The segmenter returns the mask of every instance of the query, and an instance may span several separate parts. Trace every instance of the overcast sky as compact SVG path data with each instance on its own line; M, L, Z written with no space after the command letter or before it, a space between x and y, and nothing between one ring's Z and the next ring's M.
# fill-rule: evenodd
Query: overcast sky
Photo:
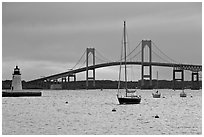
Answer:
M118 60L120 56L123 24L123 20L127 21L128 43L130 49L134 49L142 39L151 39L156 45L161 50L167 55L178 62L192 64L202 64L202 3L154 3L117 3L2 3L2 79L12 79L13 68L17 65L21 68L22 78L26 81L66 71L75 65L87 47L93 47L105 57L112 60ZM119 66L97 69L96 74L96 79L108 79L117 80ZM172 69L154 67L153 72L160 70L160 79L172 79ZM138 79L140 79L140 65L133 68ZM85 72L77 75L77 80L85 79ZM156 75L154 72L154 79Z

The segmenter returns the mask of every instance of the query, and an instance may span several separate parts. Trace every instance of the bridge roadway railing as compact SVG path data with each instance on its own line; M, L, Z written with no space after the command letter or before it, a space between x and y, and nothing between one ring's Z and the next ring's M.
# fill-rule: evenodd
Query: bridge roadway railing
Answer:
M152 67L153 66L154 66L171 67L177 69L189 70L190 71L197 72L202 71L202 65L198 65L182 64L166 63L151 62ZM81 72L86 71L86 67L82 67L84 68L81 68L64 72L41 78L29 81L27 82L34 82L48 80L58 79L64 77L68 76L72 74L80 73ZM88 70L91 70L104 67L120 65L120 63L123 65L125 64L125 62L108 62L110 63L105 63L93 65L88 67ZM128 65L141 65L142 63L140 62L126 62L127 66ZM146 66L150 65L150 63L148 62L144 62L143 61L143 65L147 65Z

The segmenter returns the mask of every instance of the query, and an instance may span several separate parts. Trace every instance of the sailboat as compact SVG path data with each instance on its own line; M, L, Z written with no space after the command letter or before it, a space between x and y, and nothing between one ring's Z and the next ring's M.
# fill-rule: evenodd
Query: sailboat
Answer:
M155 98L160 98L161 97L161 93L159 93L158 88L158 70L157 72L157 91L154 93L152 93L154 99Z
M184 91L184 82L182 80L182 92L180 93L180 97L187 97L187 95Z
M118 90L117 97L120 104L140 104L141 100L141 96L139 95L134 94L136 93L136 90L131 90L127 88L127 73L126 58L126 43L127 45L126 38L126 22L124 21L123 39L124 53L124 60L125 64L124 62L125 68L125 94L126 92L125 96L121 95L119 95L120 91L120 81L121 73L122 57L122 52L121 55L121 59L120 66L119 77Z
M180 92L180 97L186 97L187 95L184 91L183 89L181 93Z
M180 93L180 97L187 97L187 95L184 91L184 87L182 87L182 92ZM182 83L182 85L183 85L183 84Z

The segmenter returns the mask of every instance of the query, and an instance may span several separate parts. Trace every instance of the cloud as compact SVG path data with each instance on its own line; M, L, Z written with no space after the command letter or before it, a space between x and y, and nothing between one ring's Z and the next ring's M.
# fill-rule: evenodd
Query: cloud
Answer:
M26 70L26 77L32 79L40 75L47 75L65 70L67 66L74 66L74 65L85 51L87 47L94 47L106 57L112 60L116 60L120 57L123 23L124 18L127 22L128 38L129 45L132 50L142 39L148 38L151 39L169 56L181 62L201 63L202 51L201 53L202 43L201 39L202 33L202 12L202 3L3 3L2 10L2 49L3 73L4 71L3 78L4 78L11 73L7 71L11 66L12 70L16 62L21 62L24 70ZM32 71L36 70L33 69L41 65L38 64L46 64L41 71L37 70L35 76L27 73L29 71L27 66L33 66ZM107 76L110 74L105 71Z

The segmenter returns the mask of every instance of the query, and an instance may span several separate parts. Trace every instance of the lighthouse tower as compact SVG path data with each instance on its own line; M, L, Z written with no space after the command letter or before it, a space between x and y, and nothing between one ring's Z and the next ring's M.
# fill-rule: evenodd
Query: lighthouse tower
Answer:
M12 78L12 83L11 90L13 91L17 91L22 90L22 87L21 78L20 70L17 65L15 69L14 67L14 72Z

